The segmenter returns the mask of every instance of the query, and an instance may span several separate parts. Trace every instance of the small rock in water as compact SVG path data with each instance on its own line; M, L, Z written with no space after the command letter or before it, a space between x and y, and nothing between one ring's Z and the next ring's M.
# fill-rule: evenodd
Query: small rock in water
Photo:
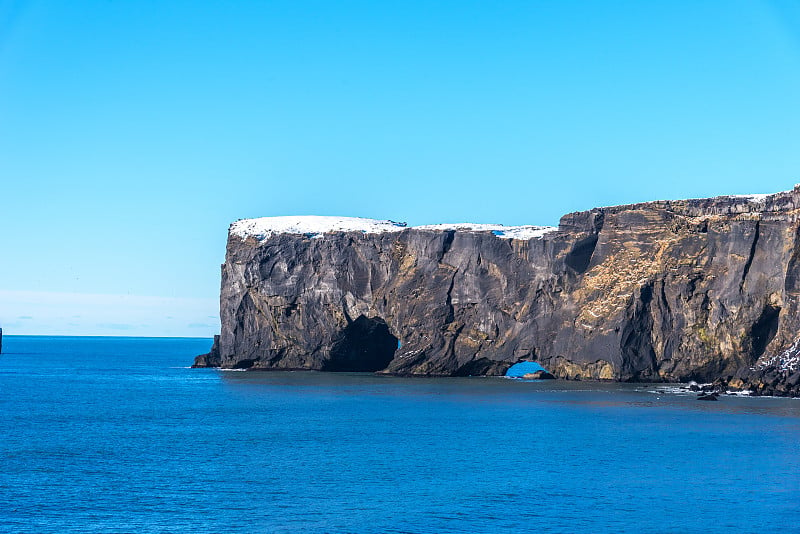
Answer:
M523 379L530 380L535 380L552 379L556 378L552 374L543 370L539 370L532 373L527 373L522 376Z
M716 393L709 393L707 394L702 394L697 397L697 400L706 401L717 401L718 399L718 394Z

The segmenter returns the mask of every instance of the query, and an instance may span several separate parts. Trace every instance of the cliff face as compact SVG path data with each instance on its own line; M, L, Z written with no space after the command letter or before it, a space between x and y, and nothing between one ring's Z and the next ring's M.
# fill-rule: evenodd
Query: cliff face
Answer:
M232 224L222 276L221 309L222 331L213 351L195 363L233 368L347 370L430 375L500 374L520 360L536 360L558 378L634 381L723 381L761 393L800 394L800 187L792 191L763 196L664 201L596 209L563 216L557 229L530 233L473 228L425 227L357 230L346 227L330 232L248 231L256 220Z

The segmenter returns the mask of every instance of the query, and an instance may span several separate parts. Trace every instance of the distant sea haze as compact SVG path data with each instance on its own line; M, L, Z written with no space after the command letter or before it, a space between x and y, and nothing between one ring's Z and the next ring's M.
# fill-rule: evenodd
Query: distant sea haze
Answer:
M210 339L23 337L6 335L0 363L0 454L4 460L0 475L0 532L519 532L790 532L800 516L800 399L726 397L715 403L698 402L693 395L675 395L662 386L553 381L525 382L501 378L402 378L353 373L285 372L239 372L186 368L194 355L208 348Z
M8 335L77 335L185 337L209 337L219 332L218 298L186 298L147 296L124 294L103 294L7 290L0 290L0 302L4 303L0 311L0 324Z

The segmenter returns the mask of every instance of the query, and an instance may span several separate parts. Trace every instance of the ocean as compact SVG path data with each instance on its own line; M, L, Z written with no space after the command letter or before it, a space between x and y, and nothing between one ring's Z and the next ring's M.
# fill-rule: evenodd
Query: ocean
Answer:
M800 399L721 397L718 402L701 402L657 385L548 381L526 382L502 378L400 378L351 373L285 372L239 372L188 368L196 354L208 351L210 339L46 337L5 336L0 361L0 532L528 532L800 532Z

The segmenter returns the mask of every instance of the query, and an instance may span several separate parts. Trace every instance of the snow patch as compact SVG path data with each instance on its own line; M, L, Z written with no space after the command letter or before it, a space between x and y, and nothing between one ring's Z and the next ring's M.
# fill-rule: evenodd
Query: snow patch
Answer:
M312 237L322 237L322 234L330 232L361 232L366 234L403 231L406 227L405 223L401 223L388 220L379 220L351 217L313 216L284 216L280 217L268 217L240 220L233 223L230 228L230 233L242 238L253 237L260 239L265 239L277 234L303 234Z
M642 202L641 204L657 204L681 202L702 201L712 201L720 199L728 199L744 201L756 204L763 204L768 198L787 193L789 191L785 192L756 194L726 195L722 195L711 197L688 198L676 199L662 199ZM615 208L619 206L611 206Z
M360 232L367 234L398 232L407 229L406 224L389 220L380 220L352 217L310 216L284 216L238 220L230 226L230 234L244 239L250 237L263 240L277 234L288 234L305 235L311 238L322 238L326 233L337 232ZM547 233L555 231L558 227L532 226L506 226L495 224L455 223L417 226L411 228L420 230L490 232L502 239L515 239L526 240L543 237Z
M749 202L762 202L768 197L773 195L771 194L751 194L747 195L726 195L731 198L736 198L746 200Z
M525 225L527 226L507 226L496 224L458 223L451 224L441 224L417 226L412 228L422 230L435 230L444 231L448 230L478 232L491 232L498 237L504 239L514 239L527 240L537 238L542 238L545 234L557 230L557 227Z

